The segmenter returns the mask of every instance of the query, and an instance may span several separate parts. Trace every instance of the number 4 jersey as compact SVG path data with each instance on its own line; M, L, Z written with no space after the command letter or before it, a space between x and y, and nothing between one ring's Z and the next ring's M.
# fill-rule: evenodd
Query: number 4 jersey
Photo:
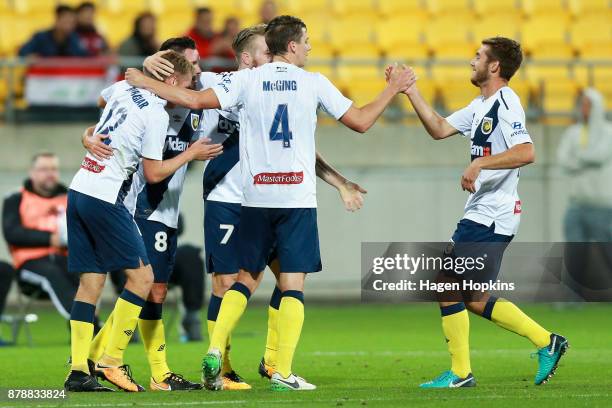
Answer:
M239 146L243 196L242 205L250 207L281 208L316 208L315 135L318 106L337 119L341 119L353 103L341 94L328 79L318 73L310 73L294 65L281 62L274 62L252 69L246 69L236 72L223 74L213 87L223 110L239 109L240 135Z
M103 95L107 103L95 128L95 133L108 135L107 143L112 147L114 154L108 160L98 161L88 153L81 164L81 168L76 174L71 182L70 189L113 204L124 199L131 186L133 173L137 170L141 157L161 161L168 122L168 115L165 110L166 101L143 89L133 88L124 81L119 81L103 91Z

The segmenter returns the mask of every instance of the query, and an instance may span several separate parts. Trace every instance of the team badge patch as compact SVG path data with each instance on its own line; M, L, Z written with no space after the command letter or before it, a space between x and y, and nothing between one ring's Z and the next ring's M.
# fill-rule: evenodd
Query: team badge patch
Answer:
M482 121L481 128L482 133L486 135L490 134L493 129L493 119L488 117L484 117Z
M191 124L192 128L194 131L197 130L199 123L199 119L200 121L199 115L192 113L191 114Z

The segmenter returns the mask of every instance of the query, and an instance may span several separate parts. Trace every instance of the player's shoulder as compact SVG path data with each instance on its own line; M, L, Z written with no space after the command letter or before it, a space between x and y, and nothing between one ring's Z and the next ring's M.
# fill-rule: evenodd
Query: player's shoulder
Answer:
M512 88L508 86L499 89L497 96L499 103L499 111L501 114L508 113L524 113L520 98Z
M206 89L210 88L220 81L224 77L221 75L226 73L219 73L207 71L200 73L198 78L200 89Z

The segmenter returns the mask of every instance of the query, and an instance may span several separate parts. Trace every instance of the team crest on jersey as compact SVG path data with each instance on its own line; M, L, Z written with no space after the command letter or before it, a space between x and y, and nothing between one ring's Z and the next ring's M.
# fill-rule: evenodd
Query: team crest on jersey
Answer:
M482 121L481 128L482 134L486 135L490 134L493 129L493 119L489 117L484 117Z
M194 113L191 113L191 124L192 128L194 131L197 130L199 123L199 119L200 121L199 115Z

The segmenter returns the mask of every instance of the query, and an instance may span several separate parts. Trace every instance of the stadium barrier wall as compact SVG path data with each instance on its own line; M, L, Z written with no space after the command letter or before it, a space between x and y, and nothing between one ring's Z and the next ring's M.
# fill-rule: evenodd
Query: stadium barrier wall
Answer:
M312 298L333 299L360 296L360 242L395 241L443 241L448 240L462 214L467 194L461 190L459 182L461 174L469 162L469 145L467 140L459 136L443 141L434 141L426 135L421 127L392 124L379 124L366 134L358 134L336 125L319 126L317 133L317 149L349 178L357 182L368 190L364 208L356 213L349 213L343 209L337 192L319 180L318 189L318 215L321 247L324 270L307 280L307 293ZM522 224L516 241L537 242L563 241L562 220L568 202L564 179L555 164L556 149L564 128L531 123L528 127L536 145L536 163L522 170L519 191L523 204ZM32 153L43 150L55 151L61 159L63 182L69 183L83 156L79 138L87 123L68 125L40 125L0 126L4 152L0 167L0 192L3 196L17 189L26 175ZM188 172L182 204L187 227L181 241L203 245L202 171L202 164L198 163ZM262 288L255 294L260 300L269 296L272 280L267 276ZM0 245L0 259L9 259L6 245Z

